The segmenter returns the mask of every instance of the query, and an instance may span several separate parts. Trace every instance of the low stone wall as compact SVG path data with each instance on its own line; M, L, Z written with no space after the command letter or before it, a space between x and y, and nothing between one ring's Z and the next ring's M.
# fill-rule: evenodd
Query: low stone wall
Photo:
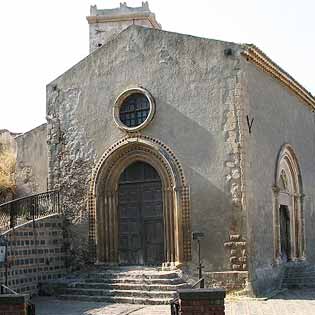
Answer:
M0 295L0 314L3 315L27 315L27 310L26 297L22 295L15 295L9 294L11 295Z
M226 294L224 289L184 289L178 290L179 298L179 314L182 315L224 315L225 313L224 299Z
M38 290L38 282L59 278L65 275L66 271L65 262L66 255L65 254L63 223L63 218L59 215L51 215L35 221L35 227L31 222L18 226L2 234L8 241L8 286L16 292L21 293L36 294ZM2 265L0 269L0 277L3 284L5 277L5 269Z
M248 282L248 272L246 271L226 271L224 272L206 272L202 275L205 279L205 286L211 288L224 288L228 291L242 290L247 288Z

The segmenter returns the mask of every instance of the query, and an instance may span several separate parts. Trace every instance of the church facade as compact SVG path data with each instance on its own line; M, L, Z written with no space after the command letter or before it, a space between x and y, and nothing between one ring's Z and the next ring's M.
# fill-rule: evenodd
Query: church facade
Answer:
M31 139L32 143L48 141L41 155L48 171L37 176L34 170L34 179L41 188L47 182L47 188L61 190L65 214L70 222L74 249L86 262L108 265L152 265L170 269L181 268L188 277L195 275L198 262L197 245L191 235L195 232L202 233L201 256L207 285L224 285L230 288L247 288L258 294L277 287L286 264L315 264L315 219L314 215L315 187L314 97L255 46L201 38L163 31L145 3L139 8L129 8L123 3L119 9L103 10L91 6L91 15L87 18L90 26L90 55L47 85L47 126L36 131L42 135ZM36 147L19 159L19 142L17 165L37 166L32 157L36 152ZM19 135L20 143L27 141L32 134Z

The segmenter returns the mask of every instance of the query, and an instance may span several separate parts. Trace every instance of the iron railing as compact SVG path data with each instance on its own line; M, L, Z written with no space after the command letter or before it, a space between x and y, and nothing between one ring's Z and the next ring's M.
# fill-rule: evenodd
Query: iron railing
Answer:
M48 191L44 193L35 194L31 195L4 203L0 205L0 231L4 231L29 221L33 221L41 217L61 212L60 200L60 196L59 191Z
M18 293L14 291L14 290L3 284L1 284L0 287L0 293L1 295L5 294L9 294L18 295Z
M199 280L192 285L192 289L197 288L195 287L199 286L199 288L204 288L205 282L204 278L200 278Z

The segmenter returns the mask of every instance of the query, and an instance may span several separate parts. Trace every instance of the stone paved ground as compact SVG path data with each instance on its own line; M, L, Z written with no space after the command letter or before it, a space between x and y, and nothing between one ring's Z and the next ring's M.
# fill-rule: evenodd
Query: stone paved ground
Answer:
M310 290L296 290L283 292L275 297L266 301L243 298L235 299L229 299L226 303L226 315L315 315L315 289ZM36 305L36 315L124 315L170 315L170 310L169 306L149 306L137 305L115 304L94 303L74 301L62 301L44 297L34 298L34 302Z

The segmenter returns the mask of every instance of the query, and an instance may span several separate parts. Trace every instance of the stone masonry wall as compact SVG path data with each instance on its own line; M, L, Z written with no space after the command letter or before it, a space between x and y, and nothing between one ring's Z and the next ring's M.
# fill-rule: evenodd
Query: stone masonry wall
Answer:
M8 241L8 286L19 293L23 293L36 294L38 289L38 282L59 278L65 275L66 271L65 265L66 261L64 236L63 219L60 215L52 215L35 221L35 229L33 226L33 222L27 223L16 227L2 234ZM2 283L4 283L5 275L5 266L0 267L0 278Z
M243 86L243 72L241 69L239 56L237 51L225 49L226 57L234 60L234 70L227 79L227 85L229 86L228 93L224 93L223 101L226 109L224 113L223 129L225 133L226 156L224 161L225 169L225 184L232 200L232 217L229 229L230 229L229 238L224 244L229 256L230 270L238 270L243 271L248 270L247 261L246 205L245 198L245 186L244 161L245 153L243 135L243 131L244 117L242 109L245 97Z
M246 270L246 226L244 201L242 137L240 123L243 118L240 106L243 102L242 79L242 71L239 65L239 46L235 44L199 38L136 26L131 26L101 48L97 50L47 86L47 105L49 160L49 189L60 188L63 196L66 213L74 229L72 238L74 251L76 251L76 243L80 239L79 250L84 255L88 254L82 247L88 244L81 237L87 235L87 212L86 204L92 169L104 152L114 143L126 137L126 133L118 128L113 119L113 106L118 95L131 86L142 86L152 94L156 103L156 113L150 124L140 131L141 135L154 138L170 147L181 164L190 189L192 230L205 232L203 262L206 271ZM235 251L223 244L233 241L238 234L237 242L245 244L240 251ZM198 255L193 243L191 268L195 269Z
M72 265L81 265L89 261L88 242L87 238L88 232L88 214L86 210L87 200L87 193L89 188L90 178L95 159L95 150L93 144L93 139L88 139L85 131L75 115L76 110L81 98L81 91L76 88L70 88L64 91L55 86L48 92L47 104L48 108L47 115L47 123L48 165L49 165L48 176L48 183L49 189L58 189L62 195L64 212L70 225L68 227L68 236L71 241Z
M243 290L247 288L248 280L248 272L246 271L228 271L224 272L218 272L204 273L203 276L205 280L205 287L210 288L224 288L228 291Z
M17 151L16 173L15 175L17 188L16 189L16 198L18 198L35 193L43 192L47 190L48 161L47 154L47 124L43 124L27 132L16 137Z

